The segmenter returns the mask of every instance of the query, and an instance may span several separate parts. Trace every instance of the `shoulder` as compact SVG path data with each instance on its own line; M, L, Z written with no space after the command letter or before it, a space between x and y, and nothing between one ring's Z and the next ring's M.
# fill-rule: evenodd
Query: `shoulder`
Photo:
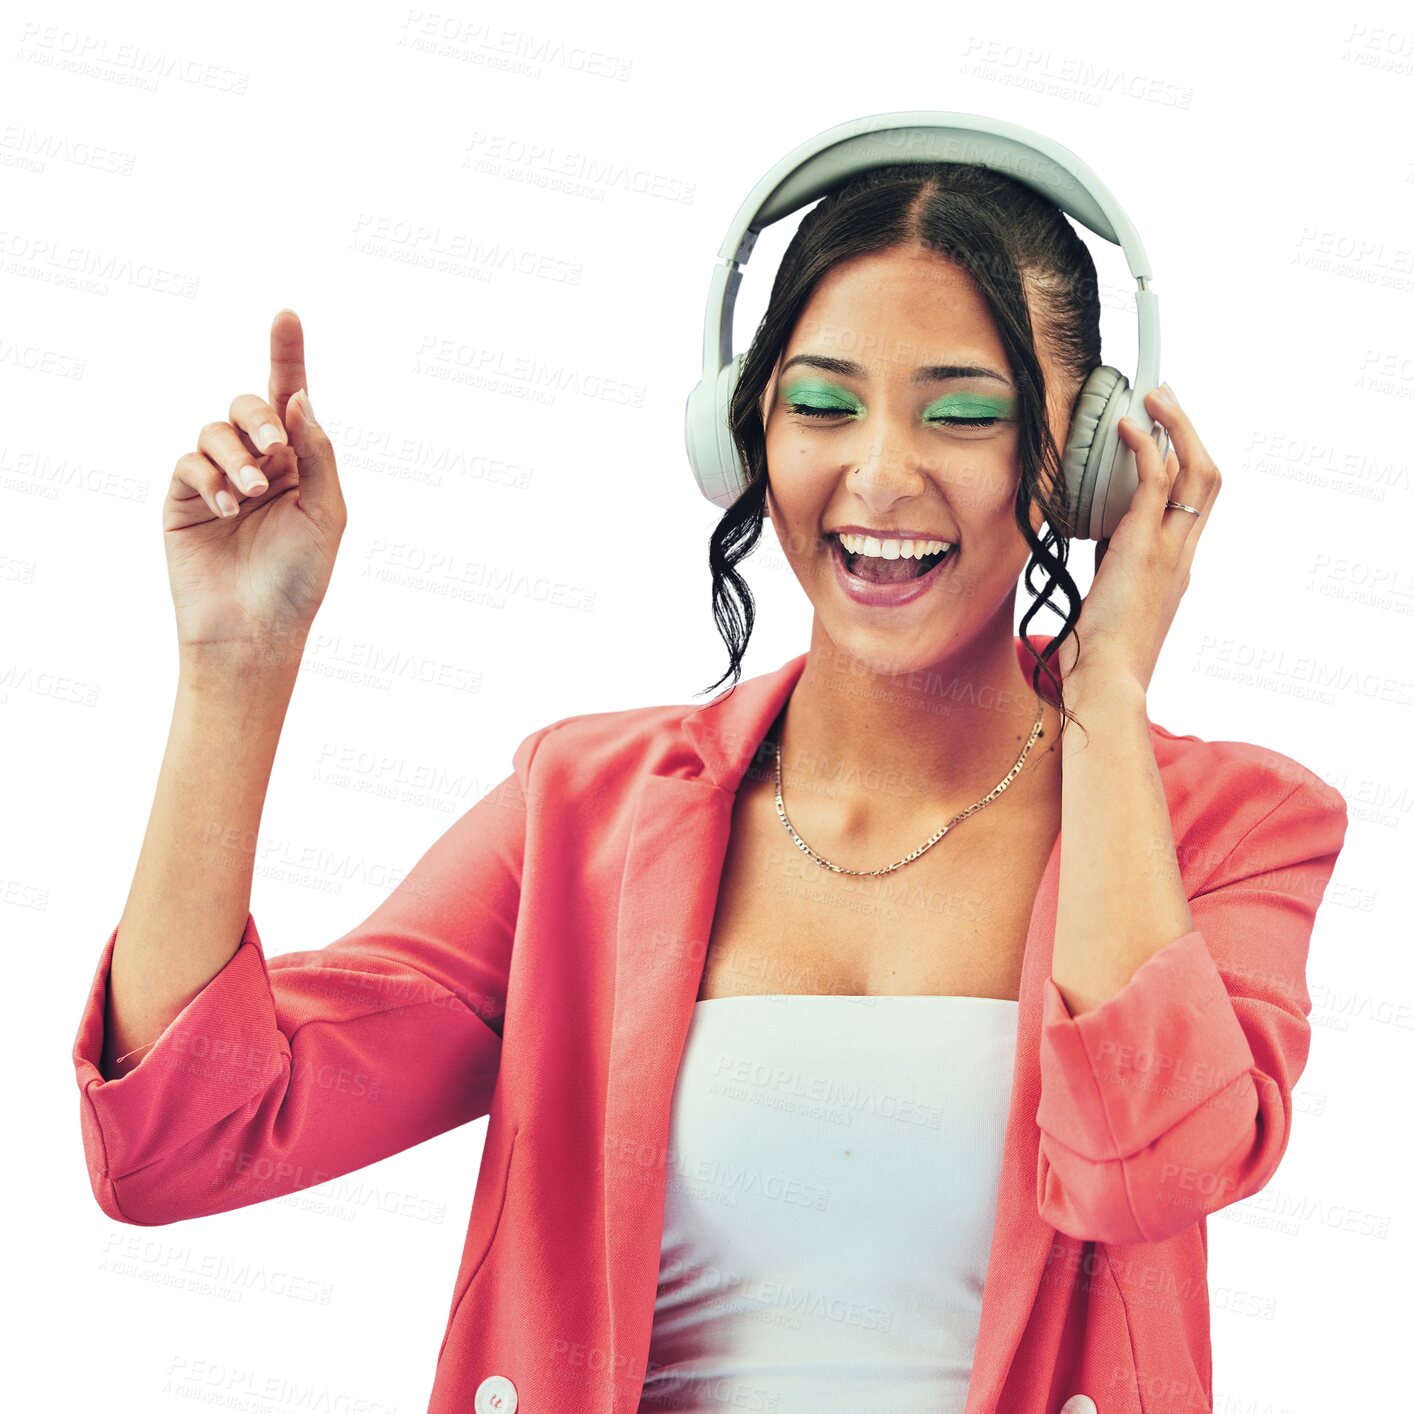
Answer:
M1189 791L1206 787L1212 790L1239 788L1260 793L1264 799L1285 797L1298 790L1307 790L1332 805L1344 805L1344 797L1314 771L1292 757L1269 747L1244 741L1207 740L1192 734L1179 735L1152 721L1149 725L1156 758L1166 783Z
M604 789L615 782L625 782L642 772L662 768L685 742L683 719L698 708L692 704L660 704L576 714L551 721L531 732L515 750L515 765L525 785L533 772L537 790L552 782L557 791L575 787Z
M1201 875L1201 861L1218 862L1259 832L1264 838L1286 832L1330 844L1343 842L1348 816L1347 802L1341 792L1296 758L1266 746L1244 741L1207 740L1191 734L1180 735L1150 721L1150 735L1175 827L1176 837Z

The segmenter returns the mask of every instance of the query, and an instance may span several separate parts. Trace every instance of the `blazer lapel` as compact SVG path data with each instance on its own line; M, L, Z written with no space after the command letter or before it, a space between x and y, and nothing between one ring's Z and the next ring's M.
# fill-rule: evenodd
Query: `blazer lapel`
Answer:
M614 1414L635 1414L646 1368L658 1278L673 1094L707 952L739 783L805 667L804 653L770 673L746 680L684 716L681 736L641 780L628 841L617 917L614 1004L607 1065L603 1166L610 1354ZM1042 878L1028 929L1019 999L1017 1045L1003 1161L967 1411L973 1414L999 1393L1033 1305L1054 1233L1036 1212L1038 1068L1041 985L1051 966L1061 840L1057 837Z
M738 785L806 664L802 654L774 672L748 679L684 716L682 736L641 781L627 847L617 919L614 1003L608 1062L603 1163L610 1347L614 1414L635 1414L646 1366L658 1279L672 1099L711 933Z
M989 1258L985 1275L977 1341L965 1409L967 1414L995 1410L1014 1356L1022 1340L1055 1240L1066 1241L1040 1217L1036 1204L1039 1143L1036 1115L1040 1098L1039 1052L1043 981L1051 974L1062 837L1058 832L1038 889L1025 942L1018 1000L1016 1052Z

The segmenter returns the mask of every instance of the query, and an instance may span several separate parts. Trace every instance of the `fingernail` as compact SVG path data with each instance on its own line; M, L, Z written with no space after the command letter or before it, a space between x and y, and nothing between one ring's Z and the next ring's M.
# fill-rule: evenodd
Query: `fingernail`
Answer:
M275 444L282 440L282 435L279 428L274 424L268 423L262 425L256 429L255 436L256 443L261 452L267 451Z
M1172 405L1177 406L1177 400L1173 391L1167 381L1160 385L1160 392L1164 399Z
M242 490L249 494L262 494L268 487L268 482L253 465L239 468L238 479Z
M216 505L221 514L228 517L237 514L239 510L238 504L228 490L222 488L215 496Z
M300 398L310 421L314 422L316 421L312 406L307 390L301 388L295 396Z

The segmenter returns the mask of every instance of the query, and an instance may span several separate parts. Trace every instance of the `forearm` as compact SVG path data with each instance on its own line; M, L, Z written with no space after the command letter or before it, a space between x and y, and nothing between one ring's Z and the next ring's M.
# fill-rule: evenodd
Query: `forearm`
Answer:
M298 659L275 663L231 657L216 660L183 660L167 746L142 848L115 940L110 972L102 1072L110 1080L128 1072L185 1005L227 964L239 945L249 907L255 844L276 748L298 671Z
M1089 743L1073 724L1067 726L1063 753L1062 844L1052 978L1074 1017L1092 1010L1122 989L1146 959L1194 928L1176 855L1169 809L1148 732L1145 693L1138 683L1115 677L1081 679L1073 674L1066 685L1066 702L1090 731Z

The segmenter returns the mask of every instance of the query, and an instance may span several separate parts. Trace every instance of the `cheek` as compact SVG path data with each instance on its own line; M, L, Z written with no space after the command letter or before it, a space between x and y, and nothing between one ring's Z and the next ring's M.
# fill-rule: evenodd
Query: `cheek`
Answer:
M796 449L782 447L777 455L768 455L768 477L766 495L766 506L779 532L791 527L799 528L821 512L828 493L828 478Z
M800 489L772 474L768 481L766 493L766 512L777 541L788 558L794 557L798 542L804 533L801 528L808 523L809 508L800 494Z
M767 517L780 543L784 544L784 530L781 513L777 505L771 484L768 482L766 494L766 503Z
M797 498L792 498L787 490L784 501L775 495L773 482L767 493L767 510L777 541L788 558L795 559L810 539L810 509Z

